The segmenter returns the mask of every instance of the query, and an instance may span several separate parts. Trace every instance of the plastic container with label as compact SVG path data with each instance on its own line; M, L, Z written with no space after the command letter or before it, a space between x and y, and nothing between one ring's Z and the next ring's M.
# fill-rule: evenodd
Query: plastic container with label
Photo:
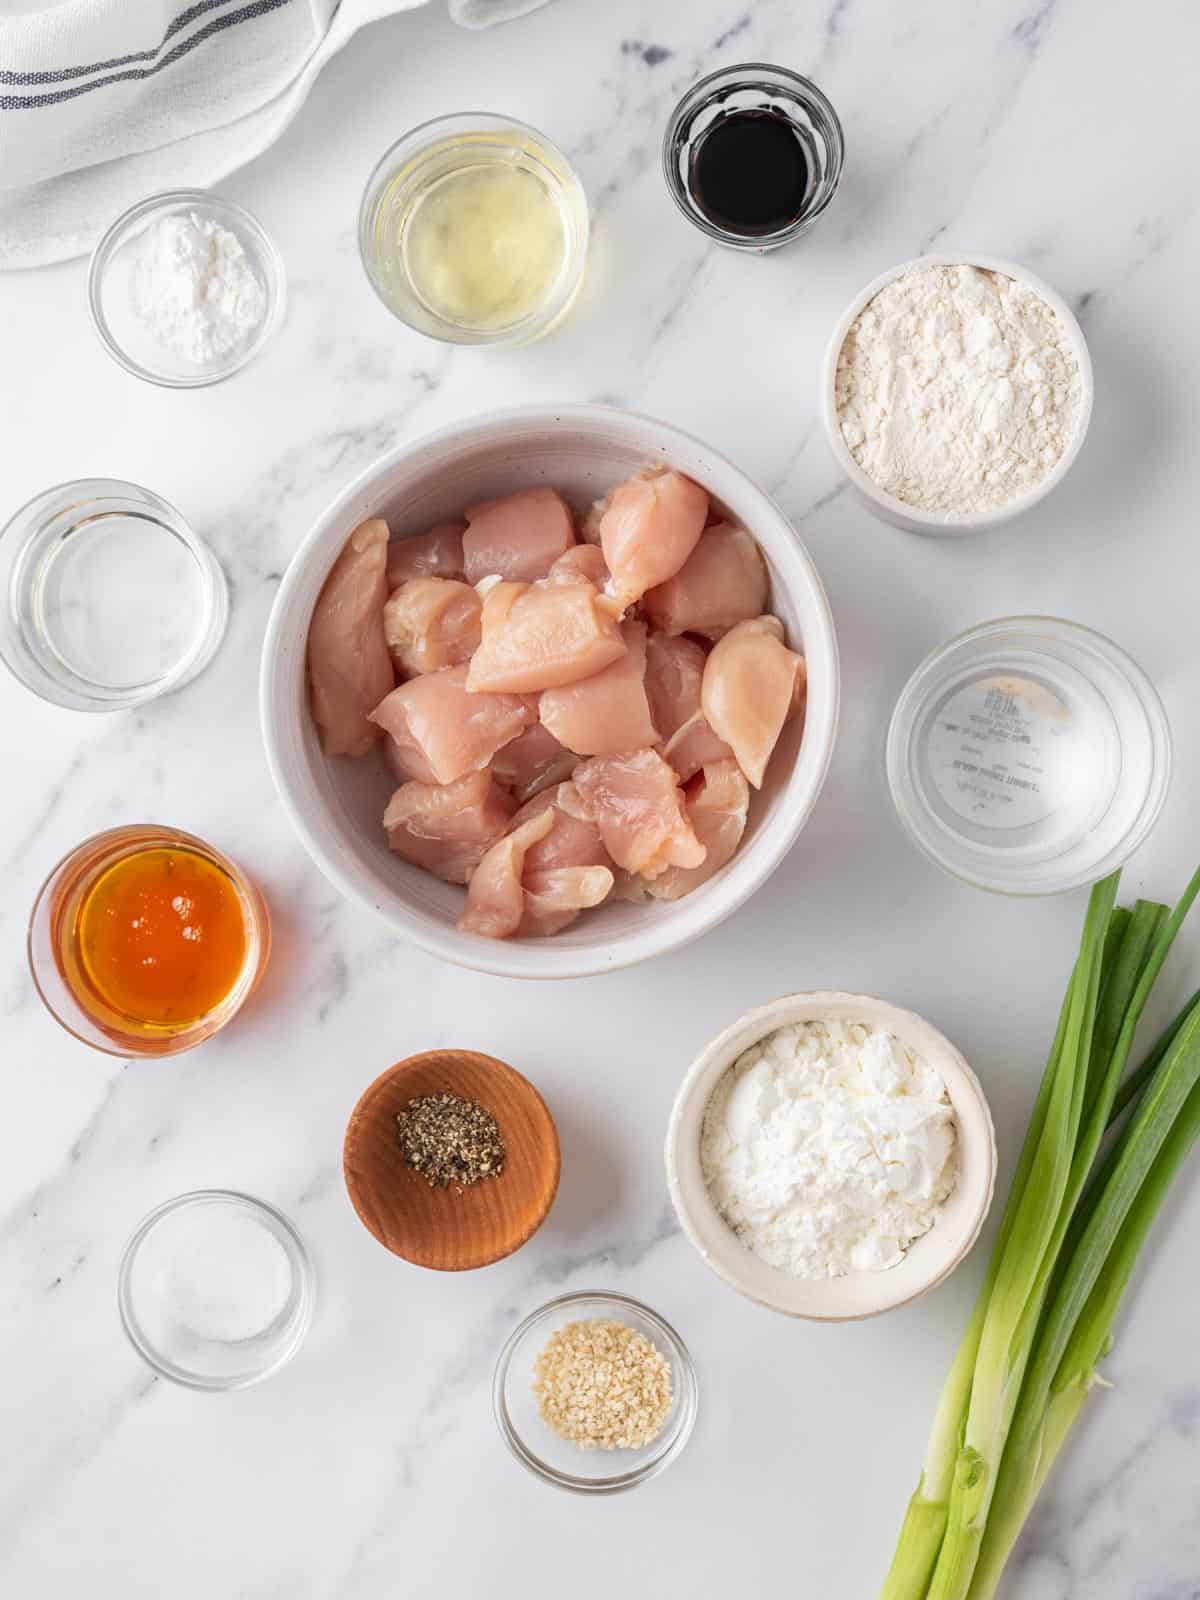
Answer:
M1122 864L1145 838L1161 810L1170 777L1171 741L1166 715L1153 684L1125 652L1101 634L1060 619L1033 616L1003 619L979 625L942 646L919 667L900 694L887 738L887 772L893 799L902 823L920 849L950 873L986 889L1013 894L1055 894L1096 880Z

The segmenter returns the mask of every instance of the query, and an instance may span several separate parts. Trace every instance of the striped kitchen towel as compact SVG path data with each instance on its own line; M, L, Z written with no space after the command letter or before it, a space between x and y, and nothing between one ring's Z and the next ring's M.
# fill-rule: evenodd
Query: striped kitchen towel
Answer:
M25 0L22 15L0 15L0 268L29 267L87 251L116 215L140 198L166 188L208 186L260 152L280 134L300 107L321 67L367 22L421 4L423 0ZM452 15L465 26L480 27L530 11L545 0L449 0Z

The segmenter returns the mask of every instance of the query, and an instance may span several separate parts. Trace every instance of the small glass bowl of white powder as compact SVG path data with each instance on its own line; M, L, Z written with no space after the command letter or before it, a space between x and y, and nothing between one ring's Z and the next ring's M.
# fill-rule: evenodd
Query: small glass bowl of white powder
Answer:
M922 1018L870 996L820 992L784 997L743 1016L711 1043L692 1066L675 1100L666 1141L667 1186L685 1233L710 1267L735 1289L771 1309L816 1320L840 1321L869 1316L904 1305L940 1282L959 1264L977 1237L993 1195L996 1155L991 1118L979 1083L954 1045Z
M1029 510L1061 483L1083 445L1092 409L1093 379L1087 344L1074 313L1054 290L1018 264L992 256L938 254L904 262L872 281L852 300L832 331L821 373L821 409L830 448L854 492L878 517L910 532L953 536L993 527Z
M109 228L93 254L89 276L89 302L94 325L109 354L128 372L147 381L170 388L199 387L222 381L240 370L262 350L283 317L286 275L279 253L260 223L243 208L203 190L180 190L154 196L130 208Z
M295 1354L307 1333L315 1303L315 1277L307 1250L292 1224L272 1207L249 1196L231 1191L212 1190L189 1193L163 1204L142 1221L128 1245L119 1271L118 1298L123 1327L135 1349L156 1372L184 1386L211 1391L242 1389L276 1372Z

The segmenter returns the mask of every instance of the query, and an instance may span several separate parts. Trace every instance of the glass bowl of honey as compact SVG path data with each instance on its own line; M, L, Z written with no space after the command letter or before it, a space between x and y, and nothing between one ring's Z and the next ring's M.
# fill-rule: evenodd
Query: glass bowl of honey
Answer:
M51 1015L76 1038L98 1050L121 1057L172 1055L196 1046L225 1026L249 997L266 966L270 948L270 919L260 891L232 861L196 836L168 827L140 823L107 831L82 843L55 866L38 894L29 923L28 954L35 987Z

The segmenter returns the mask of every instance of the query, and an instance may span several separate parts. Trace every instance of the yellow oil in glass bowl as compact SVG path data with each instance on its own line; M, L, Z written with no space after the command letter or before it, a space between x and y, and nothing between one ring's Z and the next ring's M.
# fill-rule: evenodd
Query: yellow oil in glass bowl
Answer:
M433 337L457 343L522 344L546 334L569 309L581 281L587 246L588 214L582 189L562 154L532 128L497 117L464 116L440 119L414 131L387 153L368 185L360 216L360 247L368 275L380 298L403 322Z

